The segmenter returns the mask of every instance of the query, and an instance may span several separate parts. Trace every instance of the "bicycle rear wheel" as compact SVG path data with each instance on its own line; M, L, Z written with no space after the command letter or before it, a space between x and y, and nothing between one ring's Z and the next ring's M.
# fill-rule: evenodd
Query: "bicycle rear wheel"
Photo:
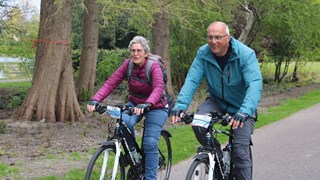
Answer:
M202 159L195 159L192 163L188 171L186 176L186 180L204 180L209 179L209 160L206 158Z
M169 137L169 135L163 132L161 132L161 134L159 142L159 162L158 171L157 180L168 180L170 175L171 168L172 162L172 154L171 143Z
M101 146L96 152L91 159L86 172L85 180L108 179L112 179L113 168L116 157L116 149L115 145L104 145L106 146ZM119 180L125 180L125 170L123 158L122 154L120 154L119 162L117 168L116 175L116 179Z

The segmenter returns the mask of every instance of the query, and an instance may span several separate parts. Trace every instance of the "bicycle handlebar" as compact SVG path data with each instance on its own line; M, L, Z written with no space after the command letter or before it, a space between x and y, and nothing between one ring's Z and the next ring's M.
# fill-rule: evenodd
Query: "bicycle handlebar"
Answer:
M211 113L207 115L211 118L211 119L210 123L214 124L219 123L223 126L227 126L232 118L233 117L228 114L222 115L221 113L215 112L209 112ZM186 124L190 124L193 120L195 115L194 112L192 113L188 113L184 114L182 118L181 117L181 121L182 121Z
M96 110L99 114L103 114L106 113L110 115L113 115L111 114L116 112L114 111L118 111L118 113L121 113L125 111L128 111L127 114L132 115L134 114L134 109L135 107L129 105L123 104L107 105L108 106L100 104L102 103L97 103L95 106L95 112ZM146 108L143 110L145 110L144 114L148 111L149 111L150 108ZM120 109L117 109L118 108ZM119 115L120 117L120 114Z

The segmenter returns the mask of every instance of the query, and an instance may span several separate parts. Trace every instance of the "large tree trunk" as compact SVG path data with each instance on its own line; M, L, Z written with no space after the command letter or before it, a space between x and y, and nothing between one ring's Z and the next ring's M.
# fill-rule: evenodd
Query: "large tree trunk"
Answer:
M79 101L83 101L85 97L83 96L91 97L93 93L94 89L94 84L96 72L96 68L98 44L98 25L99 7L96 0L84 0L85 7L84 20L84 29L83 36L82 51L80 61L80 65L79 76L76 83L76 90L77 96Z
M30 120L52 122L76 121L85 119L76 97L72 71L71 50L71 45L70 41L71 35L71 16L72 0L57 1L53 0L42 0L41 3L40 24L39 33L35 63L35 69L32 84L28 94L23 103L16 113L16 117L20 120Z
M168 79L167 84L167 89L169 94L174 95L174 94L171 81L169 53L169 42L170 44L169 37L169 22L168 15L169 14L164 11L161 12L154 15L155 22L154 23L152 27L152 53L160 55L164 61L166 66L167 75Z

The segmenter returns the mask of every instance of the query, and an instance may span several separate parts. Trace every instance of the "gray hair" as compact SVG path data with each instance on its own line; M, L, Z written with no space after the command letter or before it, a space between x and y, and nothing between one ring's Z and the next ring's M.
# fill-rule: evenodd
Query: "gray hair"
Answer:
M230 31L228 25L223 22L219 21L216 21L212 23L208 26L207 31L208 31L211 25L216 24L223 24L225 26L225 30L227 35L230 35Z
M148 44L148 40L145 38L141 36L135 36L130 42L128 48L131 49L132 45L135 44L141 44L146 53L149 53L150 49L149 45Z
M226 34L230 35L230 31L228 25L226 25Z

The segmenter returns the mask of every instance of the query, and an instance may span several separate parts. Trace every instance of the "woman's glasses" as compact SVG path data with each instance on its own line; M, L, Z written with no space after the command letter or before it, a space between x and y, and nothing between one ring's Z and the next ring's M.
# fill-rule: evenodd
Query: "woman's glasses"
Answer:
M130 49L130 53L135 54L135 53L140 54L145 51L143 50L145 49Z

